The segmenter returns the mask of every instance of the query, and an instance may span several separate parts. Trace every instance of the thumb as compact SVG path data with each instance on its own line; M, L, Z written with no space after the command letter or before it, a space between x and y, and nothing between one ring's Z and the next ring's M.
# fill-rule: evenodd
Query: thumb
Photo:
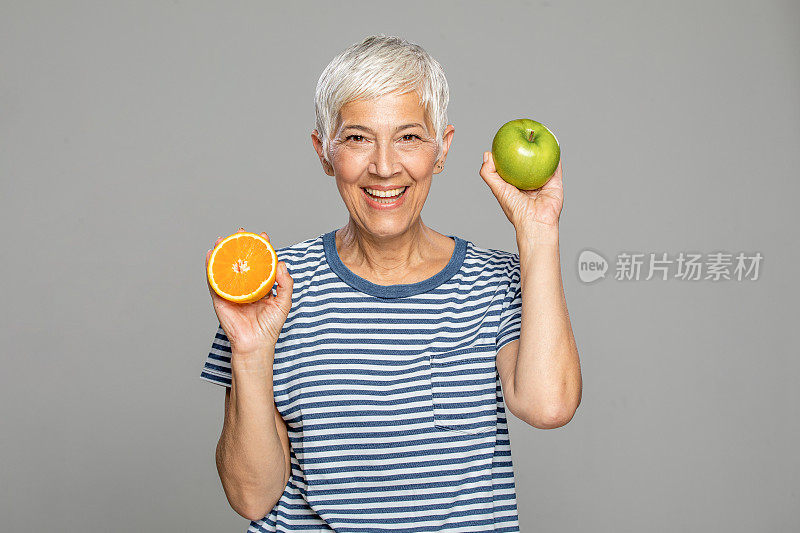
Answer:
M278 285L276 297L276 301L281 310L288 315L291 308L293 288L293 280L289 273L285 263L283 261L279 261L277 265L276 280Z
M513 186L506 182L497 172L491 152L484 152L484 162L480 169L479 173L494 195L501 204L503 203L505 197L508 193L506 189Z

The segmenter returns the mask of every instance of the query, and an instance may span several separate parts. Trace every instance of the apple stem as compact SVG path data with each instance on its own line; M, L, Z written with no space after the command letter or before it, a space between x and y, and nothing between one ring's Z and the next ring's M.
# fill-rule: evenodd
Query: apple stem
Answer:
M530 130L528 137L528 142L532 142L534 135L534 131L532 130Z

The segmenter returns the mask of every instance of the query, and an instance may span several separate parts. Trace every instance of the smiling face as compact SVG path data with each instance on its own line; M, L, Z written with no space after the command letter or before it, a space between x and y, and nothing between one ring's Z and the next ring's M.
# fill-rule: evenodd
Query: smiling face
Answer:
M330 143L332 168L323 158L321 141L316 129L311 137L327 175L335 176L338 189L355 224L362 230L375 237L387 237L401 235L417 222L429 191L433 174L442 171L437 165L436 155L437 147L432 122L425 117L425 110L419 103L417 92L411 92L400 95L395 93L371 100L357 100L342 106L338 128L334 133ZM452 125L448 125L444 133L442 154L438 160L443 166L454 132Z

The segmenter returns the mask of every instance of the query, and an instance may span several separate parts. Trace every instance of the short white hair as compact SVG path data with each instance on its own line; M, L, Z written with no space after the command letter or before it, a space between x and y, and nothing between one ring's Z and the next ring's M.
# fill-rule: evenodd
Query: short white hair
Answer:
M359 99L371 99L395 92L402 93L416 91L425 110L426 117L433 125L437 145L436 160L442 155L444 129L448 125L447 110L449 99L449 87L441 65L423 48L402 38L380 34L368 36L361 41L352 45L331 60L318 79L315 96L316 129L322 137L324 158L329 162L330 142L340 119L340 110L346 104Z

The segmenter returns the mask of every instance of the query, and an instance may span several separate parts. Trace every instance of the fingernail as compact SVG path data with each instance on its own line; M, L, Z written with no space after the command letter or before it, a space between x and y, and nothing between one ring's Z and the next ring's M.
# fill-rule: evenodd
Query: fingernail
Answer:
M484 152L483 157L483 161L484 163L487 162L488 158L488 153L486 152Z

